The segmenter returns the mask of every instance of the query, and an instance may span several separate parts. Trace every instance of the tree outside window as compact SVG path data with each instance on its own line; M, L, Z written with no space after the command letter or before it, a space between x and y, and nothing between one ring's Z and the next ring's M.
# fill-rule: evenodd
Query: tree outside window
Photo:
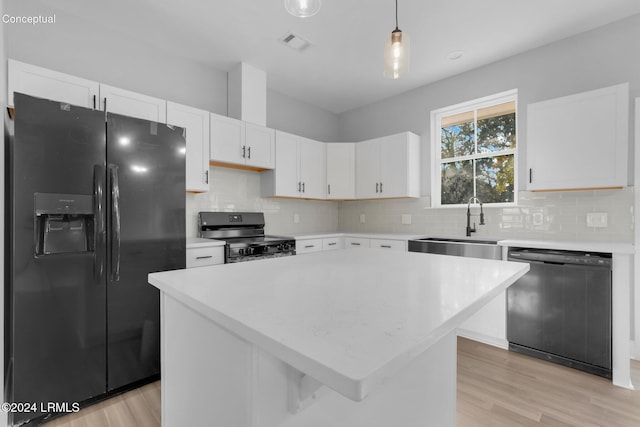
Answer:
M438 189L439 203L436 197L436 205L466 205L470 197L478 197L484 204L499 203L515 203L516 149L516 108L515 93L505 102L504 95L492 103L484 98L478 107L466 103L463 107L452 107L432 113L435 120L437 143L435 166L440 172Z

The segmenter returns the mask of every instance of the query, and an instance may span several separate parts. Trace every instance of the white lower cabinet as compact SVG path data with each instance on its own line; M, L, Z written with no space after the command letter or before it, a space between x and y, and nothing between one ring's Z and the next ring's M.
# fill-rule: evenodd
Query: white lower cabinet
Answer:
M333 238L324 238L322 242L323 248L324 251L331 250L343 249L344 247L344 238L342 237L337 237Z
M322 239L301 239L296 241L296 253L297 255L309 253L318 252L323 250L323 244Z
M379 239L370 239L370 247L375 248L391 250L398 251L407 251L407 241L401 240Z
M296 239L296 254L298 255L316 252L334 250L344 248L344 237L327 237L325 238L316 238L306 239L304 238Z
M200 246L195 248L187 248L186 253L186 268L198 267L214 265L224 264L224 246L214 246L204 247Z
M370 239L366 238L354 237L345 237L345 248L348 249L354 249L369 248L370 246Z

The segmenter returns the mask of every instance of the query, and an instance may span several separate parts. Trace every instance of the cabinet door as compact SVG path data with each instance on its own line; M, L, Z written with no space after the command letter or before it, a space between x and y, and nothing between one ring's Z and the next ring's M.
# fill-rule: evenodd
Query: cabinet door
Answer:
M273 169L275 161L275 151L274 147L275 131L266 127L250 123L245 122L246 165L267 169Z
M299 146L300 156L300 176L302 183L302 198L324 199L326 196L326 144L324 143L304 138L301 138Z
M271 196L292 197L300 197L301 191L301 182L299 172L299 156L298 151L299 137L295 135L279 131L276 131L276 153L275 170L268 172L260 179L269 179L273 180L273 190Z
M210 116L210 160L217 162L235 164L245 164L245 159L242 155L242 150L244 143L244 125L242 121L212 113Z
M402 197L407 195L408 169L408 153L407 132L395 135L380 138L380 197Z
M217 247L209 247L187 248L186 251L186 268L190 268L197 267L224 264L224 246L219 246Z
M345 248L348 249L358 249L369 248L370 246L370 239L366 238L350 237L345 237L344 242Z
M333 238L324 238L322 241L322 246L324 251L342 249L344 248L344 238L342 237L335 237Z
M99 92L99 83L17 61L8 58L8 106L14 107L13 94L17 92L36 97L58 101L88 108L96 108Z
M203 192L208 191L209 187L208 181L209 169L209 112L183 105L167 101L167 123L184 128L186 133L186 191L197 192Z
M355 143L326 143L327 159L327 199L355 199Z
M130 117L138 118L160 123L166 123L166 101L161 99L110 86L101 84L100 87L100 102L99 109L112 113L118 114Z
M379 174L380 168L380 147L378 139L364 141L357 144L356 151L356 198L376 198L380 196L379 188L380 184Z
M407 242L403 240L378 239L377 239L370 239L370 247L375 248L388 250L395 251L407 251Z
M302 254L323 251L323 243L322 239L304 239L302 240L296 240L296 254Z
M528 105L527 112L527 189L533 190L620 187L627 185L628 126L628 83Z

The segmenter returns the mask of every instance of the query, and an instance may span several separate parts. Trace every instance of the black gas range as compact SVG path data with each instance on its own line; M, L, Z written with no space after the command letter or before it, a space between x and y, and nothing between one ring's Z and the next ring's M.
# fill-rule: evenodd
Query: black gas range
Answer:
M295 239L289 237L275 236L269 236L264 234L265 221L263 212L199 212L198 221L199 237L225 241L225 263L231 263L295 255Z

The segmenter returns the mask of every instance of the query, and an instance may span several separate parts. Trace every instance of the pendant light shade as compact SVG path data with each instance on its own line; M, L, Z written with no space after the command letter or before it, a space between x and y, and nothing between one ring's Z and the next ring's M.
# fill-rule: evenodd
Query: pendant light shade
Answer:
M284 0L285 8L291 15L302 18L310 17L316 14L319 10L321 6L321 0Z
M396 1L396 28L392 31L391 36L385 43L384 50L384 76L388 78L396 79L408 72L409 68L410 44L409 36L401 31L398 27L398 13L397 0Z

